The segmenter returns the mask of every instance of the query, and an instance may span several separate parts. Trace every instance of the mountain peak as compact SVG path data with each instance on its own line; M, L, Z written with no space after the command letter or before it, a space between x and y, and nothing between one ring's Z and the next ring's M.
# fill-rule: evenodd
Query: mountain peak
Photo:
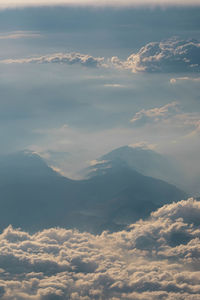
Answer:
M108 170L123 167L129 168L138 172L144 175L167 181L174 184L177 184L176 180L179 176L178 171L175 167L175 163L167 157L162 155L154 150L141 147L134 147L126 145L113 150L110 152L102 156L93 162L90 167L85 170L85 173L90 177L98 175L105 174Z
M46 163L37 153L25 150L24 151L20 151L3 155L0 155L0 176L6 176L3 178L7 178L12 181L13 176L15 179L16 175L18 179L23 178L23 180L27 180L32 178L33 177L43 177L55 175L60 175L51 168L46 164Z

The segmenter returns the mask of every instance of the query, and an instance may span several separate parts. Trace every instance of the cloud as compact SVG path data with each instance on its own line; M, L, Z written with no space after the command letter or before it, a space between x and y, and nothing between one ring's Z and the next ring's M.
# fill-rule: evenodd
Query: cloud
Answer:
M96 160L91 160L89 163L90 166L95 166L101 164L107 163L107 161L105 160L100 160L102 161Z
M145 5L150 6L160 6L167 5L174 6L178 5L183 6L190 6L195 5L199 6L199 1L197 0L192 0L188 2L187 0L123 0L125 1L117 0L102 0L101 2L97 0L28 0L30 1L22 0L7 0L0 3L0 9L10 8L17 7L41 6L70 5L79 5L83 6L87 5L92 6L126 6L141 6Z
M14 39L31 38L36 38L41 37L41 34L35 32L27 31L13 31L15 32L10 32L5 34L1 34L0 36L0 40L9 39Z
M57 53L50 55L46 55L38 57L25 58L17 59L10 59L2 60L1 63L7 64L11 64L16 63L14 64L34 63L42 64L45 63L51 63L70 64L68 65L76 64L80 64L87 67L92 67L105 66L104 59L103 57L94 57L89 55L78 53L73 52L71 53Z
M190 77L184 76L186 77L181 77L171 78L170 81L171 84L174 84L178 82L183 82L181 81L186 82L184 81L198 82L196 83L200 82L200 77Z
M120 60L118 57L114 56L107 60L103 57L94 57L90 55L73 52L71 53L58 53L36 57L16 59L9 59L1 60L0 62L6 64L19 63L17 64L28 63L53 63L80 64L89 67L103 67L108 68L108 67L126 70L130 70L135 73L140 72L167 72L171 73L178 72L200 72L200 43L195 40L184 41L173 39L161 42L152 42L144 46L136 53L131 54L126 60ZM121 88L126 86L120 84L115 83L111 84L104 84L105 87ZM178 80L189 80L189 77L180 77L178 78L172 78L169 82L174 83ZM192 80L198 82L198 78ZM10 39L15 37L11 35ZM20 37L20 33L18 37Z
M120 84L116 84L112 83L114 84L104 84L104 87L117 88L124 88L127 86Z
M129 146L135 148L141 148L145 150L155 150L157 146L157 144L150 144L146 141L141 141L139 142L130 144Z
M176 130L176 129L184 131L184 135L181 137L186 138L191 137L200 133L200 120L199 113L194 112L188 113L183 112L179 107L178 102L172 102L160 107L156 107L148 110L143 109L135 114L130 121L132 123L136 126L143 126L147 124L151 124L155 125L158 124L160 129L163 126L166 130L166 127L171 127L172 130Z
M39 300L52 299L56 300L77 299L85 300L96 299L135 299L139 300L172 299L181 300L185 299L196 300L200 298L200 232L199 228L200 222L200 202L193 199L188 199L162 207L151 215L148 221L140 221L131 225L125 230L114 233L104 232L97 236L87 233L81 233L75 230L70 230L59 228L53 228L32 234L10 227L6 228L0 236L0 292L2 300L18 299L23 300Z
M133 73L140 72L167 72L171 73L178 72L200 72L200 43L195 40L182 41L184 40L171 39L166 41L158 42L153 42L149 43L143 47L136 53L131 54L124 62L117 57L111 57L111 64L116 67L120 69L130 69Z
M163 119L168 118L176 112L177 112L178 107L177 109L178 103L176 102L171 102L161 107L157 107L147 110L143 109L135 114L133 118L130 121L130 122L138 124L143 124L151 121L156 122L157 122Z

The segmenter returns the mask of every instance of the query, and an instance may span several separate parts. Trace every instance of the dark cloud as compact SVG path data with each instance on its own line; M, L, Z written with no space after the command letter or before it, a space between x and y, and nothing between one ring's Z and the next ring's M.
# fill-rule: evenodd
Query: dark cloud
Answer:
M140 221L132 225L126 230L114 233L104 232L100 235L95 236L86 232L82 233L74 230L68 230L60 228L52 228L31 235L18 229L13 229L10 225L0 236L1 261L0 280L0 291L2 300L18 299L23 300L78 299L86 300L93 299L140 299L144 300L173 299L182 300L186 299L195 300L199 299L200 293L200 274L199 270L200 262L200 231L198 226L200 219L200 203L192 199L164 206L152 214L150 219L146 221Z
M143 47L136 53L131 54L124 62L117 57L112 57L111 61L114 66L124 69L130 69L133 73L140 72L167 72L172 73L177 72L199 72L200 68L200 43L196 40L190 40L186 41L182 40L171 39L166 41L158 42L152 42L147 44Z

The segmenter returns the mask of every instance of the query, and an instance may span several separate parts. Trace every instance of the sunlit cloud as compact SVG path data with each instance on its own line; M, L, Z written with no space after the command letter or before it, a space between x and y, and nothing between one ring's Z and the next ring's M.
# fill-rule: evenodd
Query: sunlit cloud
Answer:
M163 206L152 214L148 220L135 223L125 230L114 233L104 232L100 235L95 236L86 232L81 233L75 230L69 230L62 228L52 228L31 234L10 226L4 230L0 236L0 260L1 264L0 275L0 296L2 300L11 300L15 299L26 300L45 300L49 299L62 300L72 299L76 300L103 299L107 300L111 299L122 300L132 299L145 300L175 299L180 300L185 299L198 300L200 293L200 259L200 202L191 198L187 200Z
M124 88L127 86L120 84L116 84L112 83L114 84L104 84L104 87L107 87L110 88L108 87L113 88Z
M105 66L104 59L103 57L94 57L90 55L72 52L73 53L58 53L36 57L25 58L19 59L10 59L2 60L1 63L6 64L25 64L34 63L39 64L56 63L73 65L74 64L80 64L87 67L90 67Z
M169 129L171 126L171 130L183 130L182 135L178 138L186 138L194 136L199 135L200 131L200 117L199 113L194 112L190 113L186 113L182 111L177 102L172 102L161 107L157 107L147 110L143 109L135 114L133 118L129 121L134 125L138 127L147 125L150 126L156 126L156 123L161 130L161 126L163 126L163 129L168 127Z
M144 46L137 52L130 55L126 60L122 60L115 56L111 58L110 63L115 67L119 69L131 70L133 73L144 72L154 73L159 72L173 73L186 72L199 72L200 68L200 43L195 40L189 40L187 41L175 39L169 39L169 40L158 42L153 42L149 43ZM172 83L174 82L172 78Z
M177 112L178 108L178 103L176 102L172 102L161 107L157 107L147 110L143 109L135 114L135 116L129 121L132 123L136 123L140 122L145 123L151 121L157 122L161 120L162 119L169 118L170 115L174 114L174 112Z
M200 82L200 77L192 77L184 76L186 77L181 77L171 78L170 81L171 84L174 84L178 82L183 82L187 81L191 82L189 81L194 82Z
M102 161L96 160L91 160L89 163L90 166L95 166L101 164L103 164L107 162L106 160L100 160Z
M7 64L19 64L36 63L40 64L45 63L78 64L80 64L88 67L92 67L115 68L119 70L128 70L134 73L144 72L151 73L181 73L185 72L194 73L198 73L200 69L200 43L195 40L189 40L187 41L175 39L169 39L169 40L158 42L152 42L145 45L136 53L131 54L126 60L122 60L115 56L107 59L103 57L95 57L88 54L83 54L78 52L60 53L54 53L52 54L34 57L15 59L10 58L10 59L1 60L0 63ZM106 87L121 88L126 86L119 83L108 83L103 85ZM177 80L189 80L190 77L179 77L177 79L172 77L170 81L173 85ZM23 33L19 33L19 35L10 35L10 38L19 38ZM198 78L192 80L198 81Z
M141 148L147 150L155 150L157 146L157 144L153 144L149 143L146 141L140 141L140 142L129 144L130 147L137 148Z

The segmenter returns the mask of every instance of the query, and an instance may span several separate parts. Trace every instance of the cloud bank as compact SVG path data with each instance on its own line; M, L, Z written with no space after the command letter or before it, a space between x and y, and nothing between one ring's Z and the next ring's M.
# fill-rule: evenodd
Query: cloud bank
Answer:
M143 47L136 53L131 54L124 62L117 57L112 57L111 62L114 66L120 69L130 69L133 73L142 72L167 72L171 73L180 72L200 72L200 43L195 40L183 41L174 39L161 42L153 42L149 43Z
M47 63L80 64L89 67L111 67L124 70L130 70L134 73L142 72L157 73L155 72L172 73L178 73L185 72L196 73L200 71L200 44L197 40L184 41L173 39L161 42L153 42L149 43L143 47L136 53L131 54L126 60L120 60L118 57L114 56L109 59L105 59L104 57L94 57L90 55L75 52L69 53L57 53L36 57L16 59L11 59L1 60L0 62L6 64L19 63L17 64L28 63ZM107 85L107 87L123 87L123 85L116 84L114 85ZM170 83L174 83L176 79L172 78ZM179 77L182 79L190 77Z
M145 5L150 6L160 6L167 5L174 6L178 5L183 6L200 5L199 0L189 0L191 1L185 0L122 0L104 0L100 1L96 0L28 0L30 1L22 0L3 0L0 4L0 9L10 8L17 7L43 6L67 5L92 6L141 6Z
M146 221L140 221L132 225L126 230L111 234L106 231L98 236L86 233L58 228L53 228L32 234L8 227L0 236L0 294L2 300L9 300L14 299L19 300L60 300L71 299L75 300L108 299L116 300L121 299L154 300L158 299L197 300L200 296L200 228L200 202L193 199L188 199L162 207L151 215L150 219Z
M38 57L27 58L17 59L11 59L3 60L2 63L8 64L17 63L15 64L32 63L36 63L40 64L47 63L52 63L71 64L69 65L76 64L80 64L87 67L95 67L104 65L104 58L102 57L95 57L85 54L77 53L74 52L70 53L57 53L50 55L46 55Z

